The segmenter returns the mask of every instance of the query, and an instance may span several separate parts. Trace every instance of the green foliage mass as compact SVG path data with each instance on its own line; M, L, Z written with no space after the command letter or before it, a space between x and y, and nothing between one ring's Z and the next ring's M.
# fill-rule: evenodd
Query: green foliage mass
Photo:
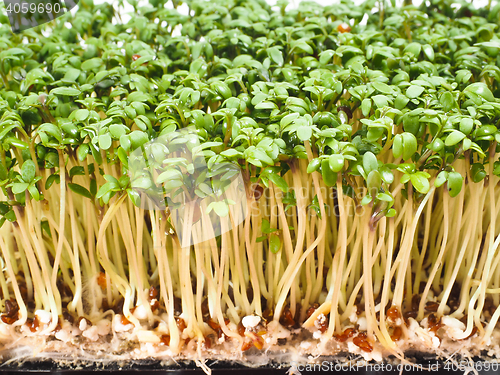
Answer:
M384 214L394 215L388 190L397 170L402 173L403 194L426 194L431 186L446 186L452 197L460 192L464 177L454 170L454 161L465 157L474 183L485 179L487 169L494 163L493 173L500 174L500 169L493 157L500 139L500 72L499 5L477 10L469 3L444 0L424 1L420 7L409 5L402 9L385 4L382 11L370 12L382 2L371 0L358 7L349 1L327 7L304 1L294 10L282 0L273 9L262 0L237 0L189 1L171 4L155 0L144 6L133 3L136 12L128 22L121 22L119 4L95 4L90 0L82 0L75 15L68 14L49 24L12 35L4 16L0 30L0 183L8 200L2 203L2 222L16 220L10 206L24 203L25 198L43 200L43 191L59 181L59 153L88 162L88 168L72 172L82 175L104 174L103 165L122 163L124 178L99 186L68 185L74 193L106 203L117 191L131 191L132 186L149 186L151 182L126 179L126 159L131 151L158 137L188 126L195 126L209 166L227 160L245 169L250 179L274 183L286 191L286 182L280 177L289 170L291 159L307 159L306 146L310 144L313 154L307 172L321 171L324 182L332 187L340 177L345 190L365 185L368 193L362 203L386 201ZM40 182L39 169L52 169L52 177ZM179 13L180 5L188 14Z

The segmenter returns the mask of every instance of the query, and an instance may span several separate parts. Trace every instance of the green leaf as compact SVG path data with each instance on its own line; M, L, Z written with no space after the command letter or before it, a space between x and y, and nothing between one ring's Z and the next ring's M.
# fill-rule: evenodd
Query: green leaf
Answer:
M447 181L449 173L445 171L441 171L437 176L434 182L434 186L438 188L439 187L441 186Z
M335 51L330 49L328 50L326 50L320 53L319 60L320 64L325 65L329 63L332 58L335 54Z
M369 194L368 194L364 196L360 203L361 206L364 206L370 203L373 199L371 195Z
M372 81L372 86L378 91L384 94L391 94L393 93L393 89L388 85L384 83L375 81L373 83Z
M0 181L5 180L7 180L8 176L8 174L7 170L2 162L0 160Z
M108 127L109 132L113 138L114 139L120 139L120 137L126 134L128 130L129 129L125 126L120 124L113 124Z
M406 96L411 99L413 99L419 97L424 91L425 90L424 87L416 85L410 85L406 92Z
M410 179L413 186L417 191L423 194L425 194L429 191L430 187L430 185L425 173L421 172L417 172L415 173L410 175Z
M363 168L367 176L371 171L379 169L378 168L378 162L376 157L372 152L368 151L363 156Z
M78 184L72 183L68 183L68 187L71 188L69 189L75 193L90 199L92 199L92 196L90 192L84 187Z
M427 145L427 148L431 150L432 151L437 152L441 151L444 147L444 143L440 138L436 138L434 141Z
M496 161L495 163L494 161L494 165L493 174L496 176L500 176L500 161Z
M402 172L405 173L411 174L416 172L416 169L414 164L410 163L402 163L404 164L400 164L397 168L397 170Z
M307 169L307 173L311 173L318 170L321 164L321 160L318 158L316 158L312 160L311 161L308 165Z
M472 141L468 138L464 138L463 142L462 143L463 150L465 151L469 150L472 146Z
M18 138L14 137L6 137L3 141L4 141L4 143L12 147L15 147L19 149L25 150L29 148L29 144L27 142L23 141Z
M59 87L51 90L50 93L51 94L66 96L77 96L81 94L80 90L76 89L77 88L65 87Z
M122 138L127 137L130 139L131 148L129 149L134 150L140 147L149 141L148 135L141 131L137 130L132 132L129 135L120 137L120 141L122 144L122 148L125 142L122 142Z
M384 95L376 95L372 97L372 99L376 106L379 108L387 107L389 103L388 97Z
M446 112L452 110L455 105L455 101L452 93L448 91L442 94L440 98L440 103L443 107L443 110Z
M472 180L476 183L480 182L481 181L486 177L487 173L484 168L484 165L480 163L473 163L471 167L471 174Z
M126 152L131 150L131 141L129 136L128 135L124 135L120 137L119 141L121 146Z
M262 233L267 234L273 233L274 232L278 230L270 227L270 224L268 220L264 218L262 221L261 228Z
M386 217L390 218L395 216L397 213L398 212L394 209L392 208L388 210L387 209L386 216Z
M35 177L36 170L34 162L31 160L26 160L23 164L21 170L21 174L23 181L29 183L33 181Z
M62 135L60 130L58 127L51 123L45 123L41 125L38 127L39 132L44 132L50 135L60 142L62 142Z
M112 190L109 183L106 183L98 190L96 194L96 198L99 199L103 198L106 196L110 197ZM109 198L107 199L109 202ZM106 199L104 199L105 200L106 202Z
M216 81L212 83L212 86L219 95L222 96L223 99L227 99L231 97L233 95L232 94L231 90L227 84L223 82Z
M97 183L95 178L91 178L90 181L90 191L92 195L92 196L96 196L97 192Z
M367 117L369 114L371 110L371 104L372 106L371 99L367 98L366 98L364 99L363 100L361 106L362 113L364 117Z
M445 145L449 147L455 145L463 140L466 136L466 135L459 131L453 130L454 131L450 132L445 141Z
M77 80L81 73L81 71L77 69L71 68L69 68L66 72L64 76L64 80L67 81L75 82Z
M79 161L82 162L85 160L88 154L90 149L88 144L82 144L78 147L77 152L77 156Z
M117 177L116 179L115 177L111 175L105 174L104 177L105 180L109 182L111 182L115 184L119 184L118 183Z
M380 174L377 170L373 170L368 174L367 179L367 186L369 194L369 195L373 197L377 195L382 183L382 180Z
M107 134L103 134L98 137L99 148L103 150L106 150L110 148L112 143L112 139L109 133L105 133Z
M26 51L21 48L17 48L15 47L7 50L8 54L11 55L26 55L27 53Z
M403 154L403 139L401 134L396 134L394 137L393 141L392 150L394 158L396 159L402 156Z
M166 192L171 192L179 188L184 185L184 182L181 180L168 180L163 183L163 186Z
M400 182L402 184L406 184L410 179L411 175L409 174L405 174L401 177Z
M282 177L275 173L269 173L265 175L269 180L273 182L273 184L277 186L278 188L284 192L287 192L288 190L288 185L285 180Z
M270 47L272 48L268 48L267 52L269 57L279 66L283 66L284 61L282 53L277 47Z
M74 117L77 121L82 122L86 120L90 115L90 111L87 109L80 109L76 111L75 112Z
M343 169L344 165L344 156L341 154L334 154L329 156L329 164L332 171L338 173L336 172L340 172Z
M253 158L261 163L265 163L269 165L273 165L274 164L273 159L270 158L265 151L264 151L260 149L256 148L253 150L254 151L250 153Z
M72 178L75 176L81 176L85 175L85 170L83 166L75 166L70 169L69 174L70 178Z
M241 152L234 149L229 149L221 152L220 155L222 155L228 158L239 157L243 156Z
M156 183L163 183L170 180L181 180L182 182L183 176L183 175L179 170L175 169L170 169L166 171L161 173L156 179Z
M307 44L307 42L303 40L297 40L299 41L292 42L292 44L293 46L291 51L294 51L294 53L296 49L298 53L302 53L313 54L314 52L311 46Z
M312 136L312 127L308 126L303 126L297 129L297 134L298 138L302 141L310 140L310 139Z
M208 208L212 207L216 214L220 217L225 217L228 215L229 211L228 205L224 202L222 201L220 201L216 202L211 202Z
M462 70L458 70L456 73L456 82L461 83L465 83L469 81L472 76L472 75L471 71L463 69Z
M96 57L85 61L81 64L81 69L84 71L90 71L100 67L103 65L103 62L101 58Z
M434 61L435 54L434 56L434 51L433 47L429 44L426 44L422 46L423 51L426 56L430 61Z
M200 57L192 62L189 69L190 73L194 73L199 75L200 77L204 76L207 70L207 65L204 59Z
M460 131L466 135L470 134L473 128L474 124L473 118L465 117L460 121Z
M485 100L491 102L495 102L495 98L491 91L490 90L486 85L485 83L481 82L477 82L468 86L464 89L464 93L473 93L480 96L481 97Z
M137 114L136 110L131 106L126 106L124 109L124 111L128 118L134 120L136 118ZM142 128L141 130L143 130Z
M493 136L496 132L497 134L497 129L495 126L491 125L482 125L482 126L475 130L473 134L476 139L480 140L489 137L490 140L493 140Z
M397 96L395 100L395 108L400 110L404 109L407 105L410 99L404 95L402 94L401 94Z
M60 176L57 174L53 174L48 177L45 184L45 190L47 190L52 186L54 182L59 183L60 183Z
M3 216L10 222L15 222L17 219L14 210L11 210Z
M409 53L413 55L414 57L418 57L420 53L422 48L421 44L414 42L412 42L407 45L404 50L405 53Z
M417 144L417 139L412 133L406 132L402 134L403 152L403 160L407 160L411 158L415 153L417 150L418 145Z
M325 184L326 185L330 187L336 185L337 178L337 174L332 171L330 167L329 160L327 159L323 159L321 163L321 169L323 180Z
M28 187L28 191L33 199L37 201L40 201L41 197L40 193L35 185L31 185L29 186Z
M272 109L270 110L277 109L277 105L275 103L268 101L262 101L255 106L255 109L267 110Z
M281 247L281 241L278 235L274 234L271 234L270 238L269 247L270 251L274 254L278 253L280 251Z
M12 186L12 191L14 194L18 194L22 193L28 188L29 184L29 183L24 182L22 183L14 183Z
M393 202L393 198L390 194L384 193L378 193L376 196L377 200L388 202Z
M136 191L132 189L127 189L127 194L129 198L136 207L141 207L141 203L140 194Z
M140 176L142 177L137 178L132 181L131 186L133 188L143 189L145 190L149 189L152 185L152 182L150 178L144 176ZM118 187L118 183L113 183L114 185L112 186Z
M379 168L379 170L380 174L383 181L388 184L392 184L394 180L394 175L388 165L384 165Z
M298 113L290 113L282 118L280 122L280 128L283 129L284 129L295 120L300 117L300 114Z
M456 172L449 172L447 181L447 185L450 197L453 197L457 196L460 192L462 187L463 179L462 175L460 173Z

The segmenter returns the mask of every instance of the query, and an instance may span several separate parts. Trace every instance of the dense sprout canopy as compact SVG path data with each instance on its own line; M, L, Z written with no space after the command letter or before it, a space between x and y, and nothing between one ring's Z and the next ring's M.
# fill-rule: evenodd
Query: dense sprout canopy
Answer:
M451 196L459 194L463 177L454 172L453 161L468 158L473 182L481 181L486 175L485 168L500 136L497 129L500 107L498 82L500 78L498 26L499 6L477 10L468 2L424 1L420 7L409 5L400 10L370 0L357 7L348 0L325 8L312 2L301 2L295 10L282 1L272 8L263 1L193 1L167 6L161 0L139 7L134 1L135 13L128 23L120 23L119 3L95 5L90 1L82 1L76 15L69 14L52 23L12 35L4 16L1 32L0 70L2 81L0 109L3 154L0 177L4 188L10 187L16 198L1 207L5 219L15 220L9 207L16 201L23 203L26 188L33 199L43 199L33 168L58 168L57 148L82 160L90 153L98 166L122 156L165 133L194 124L202 142L215 142L204 152L212 165L222 158L242 164L256 176L283 184L279 176L289 168L290 160L307 158L304 143L309 142L318 156L310 163L308 173L319 169L327 185L334 185L339 172L346 192L355 187L349 176L361 176L372 194L363 202L374 201L389 214L392 198L387 191L395 169L404 173L403 181L419 193L426 194L430 186L446 184ZM124 179L119 185L98 194L107 202L116 191L128 189L133 182ZM94 200L99 186L90 191L72 185L77 193ZM23 171L16 170L27 161Z

